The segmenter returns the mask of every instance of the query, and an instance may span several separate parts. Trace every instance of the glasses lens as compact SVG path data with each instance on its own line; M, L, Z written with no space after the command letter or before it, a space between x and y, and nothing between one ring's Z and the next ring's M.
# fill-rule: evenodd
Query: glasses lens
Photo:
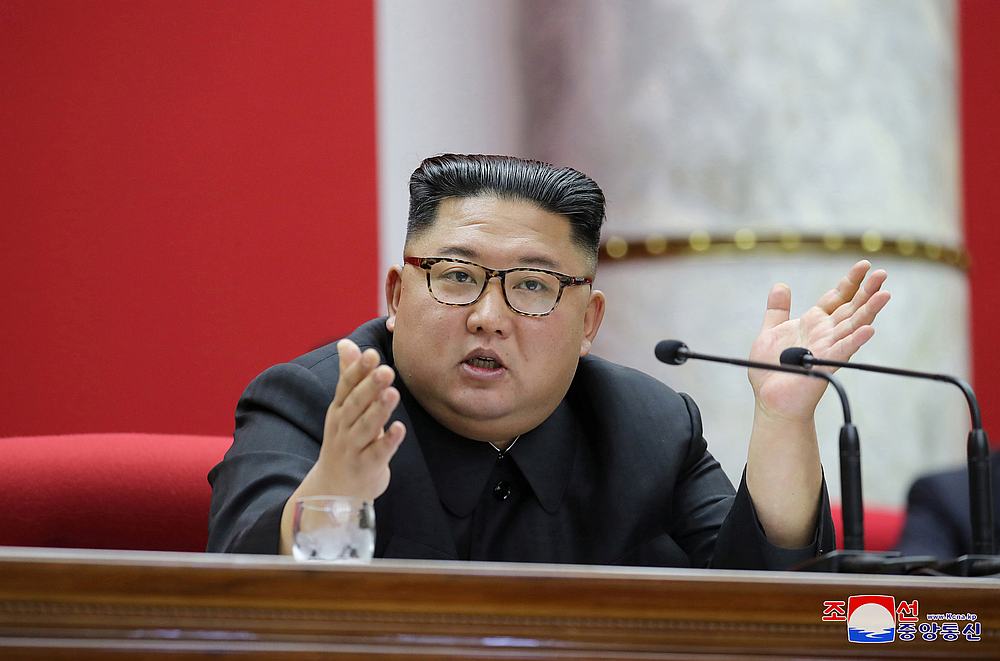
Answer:
M527 270L516 270L508 273L505 280L505 289L508 301L513 308L521 312L529 314L546 314L554 308L560 291L560 281L555 276L545 273Z
M482 290L486 275L485 270L478 266L454 262L442 261L433 265L430 272L430 281L431 291L435 298L442 303L463 305L470 303L476 299Z

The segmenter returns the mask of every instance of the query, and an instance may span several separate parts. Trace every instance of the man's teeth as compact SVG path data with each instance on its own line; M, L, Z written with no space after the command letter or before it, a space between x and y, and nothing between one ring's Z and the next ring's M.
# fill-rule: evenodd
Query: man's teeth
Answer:
M486 369L494 369L500 366L495 359L483 357L476 357L468 360L467 363L474 367Z

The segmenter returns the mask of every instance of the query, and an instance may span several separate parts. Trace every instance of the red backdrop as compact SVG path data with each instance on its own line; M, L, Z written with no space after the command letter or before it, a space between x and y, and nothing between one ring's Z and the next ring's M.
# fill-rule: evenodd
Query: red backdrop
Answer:
M96 2L0 0L0 334L0 435L98 431L230 433L235 398L256 371L335 336L378 310L373 17L372 0L344 2ZM1000 1L960 0L964 212L971 267L973 371L988 430L1000 435L1000 346L991 335L1000 325L1000 261L994 254L1000 244L1000 127L999 40Z
M963 189L966 242L972 261L969 275L971 300L971 338L974 386L982 408L984 426L996 447L1000 440L1000 346L996 335L1000 327L1000 213L1000 52L1000 3L995 0L962 0L960 7L960 62Z
M3 307L0 435L103 431L231 433L233 408L242 388L260 369L319 344L378 312L373 9L371 0L274 2L266 0L216 3L193 0L100 2L0 0L0 256Z

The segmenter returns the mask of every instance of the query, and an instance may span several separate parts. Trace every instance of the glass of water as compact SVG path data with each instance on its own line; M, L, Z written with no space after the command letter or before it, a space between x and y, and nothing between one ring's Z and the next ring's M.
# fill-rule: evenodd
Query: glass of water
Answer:
M345 496L312 496L296 499L293 521L293 557L297 560L321 560L354 563L368 563L374 554L375 518L372 502L363 499Z

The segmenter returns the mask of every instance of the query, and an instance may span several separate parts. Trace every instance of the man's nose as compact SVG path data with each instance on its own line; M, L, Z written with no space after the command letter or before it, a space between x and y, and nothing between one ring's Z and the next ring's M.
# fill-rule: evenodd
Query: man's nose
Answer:
M496 333L505 337L509 332L513 313L506 304L501 279L494 277L489 280L485 290L477 301L470 306L470 312L467 318L467 325L470 332L481 332Z

